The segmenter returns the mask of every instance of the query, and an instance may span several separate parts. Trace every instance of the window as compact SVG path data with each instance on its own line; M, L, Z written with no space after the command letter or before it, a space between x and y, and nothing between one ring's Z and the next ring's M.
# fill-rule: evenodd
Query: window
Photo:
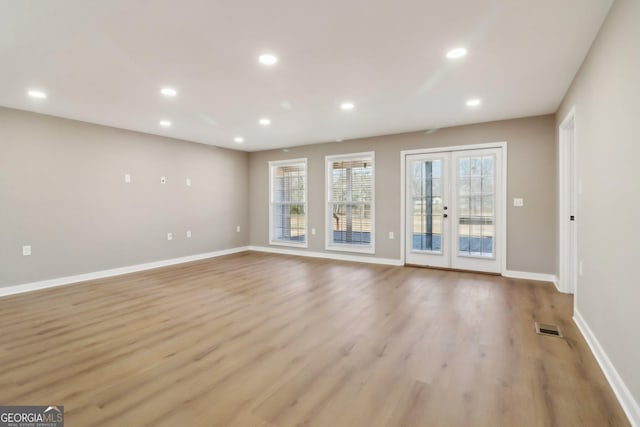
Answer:
M495 258L494 236L496 219L495 206L495 154L480 156L461 156L457 158L458 167L457 179L458 195L458 237L459 241L458 248L460 256Z
M269 162L270 170L270 244L307 247L307 164L307 159L298 159L294 160Z
M326 157L327 171L327 198L328 202L327 215L327 249L370 253L374 253L374 152Z

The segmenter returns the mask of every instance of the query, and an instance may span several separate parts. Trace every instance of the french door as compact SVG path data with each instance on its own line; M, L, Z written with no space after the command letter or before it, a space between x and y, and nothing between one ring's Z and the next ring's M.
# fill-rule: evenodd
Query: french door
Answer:
M500 273L503 251L499 237L503 220L501 216L503 199L502 188L502 148L490 148L407 155L405 159L405 216L405 262L409 264Z

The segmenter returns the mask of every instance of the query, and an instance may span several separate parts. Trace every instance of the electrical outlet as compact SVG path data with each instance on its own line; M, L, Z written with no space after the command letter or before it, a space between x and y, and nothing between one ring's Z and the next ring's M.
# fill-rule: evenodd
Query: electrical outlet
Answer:
M395 238L393 230L392 232L391 230L388 234L389 239L393 239Z
M125 174L124 177L124 182L126 183L130 183L132 182L131 175L129 174Z
M314 235L316 235L316 229L314 228L311 229L311 234Z
M185 180L186 186L191 186L191 180L190 178L186 178L186 182Z
M516 207L520 207L524 206L524 202L522 198L514 198L513 201L513 206Z
M165 176L161 176L160 179L161 184L166 184L167 178Z
M23 256L31 256L31 246L29 245L24 245L22 248L22 252Z
M169 241L173 240L173 234L171 233L167 233L167 240Z
M191 230L187 230L186 232L186 236L187 238L191 238L192 237L192 233Z
M237 233L240 233L241 229L240 225L237 225L236 230Z

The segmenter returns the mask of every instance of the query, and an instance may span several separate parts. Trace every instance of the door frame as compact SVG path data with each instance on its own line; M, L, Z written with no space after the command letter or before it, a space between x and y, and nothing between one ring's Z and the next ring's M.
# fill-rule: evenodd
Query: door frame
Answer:
M564 293L577 293L578 270L577 237L577 219L572 225L567 219L572 215L577 216L577 194L579 190L577 183L576 161L577 155L576 121L575 104L565 116L559 126L558 162L559 232L558 285L559 290ZM573 204L573 212L570 211Z
M507 238L507 175L508 177L507 162L508 155L507 148L507 141L502 142L485 143L454 146L404 150L400 152L401 180L401 210L400 214L401 220L401 254L400 258L403 264L406 264L406 221L405 217L406 213L406 158L408 155L421 154L430 154L442 152L452 152L494 148L500 148L502 151L502 180L501 187L502 195L501 200L497 201L496 206L501 217L501 223L498 231L500 235L496 242L501 253L500 260L500 266L501 274L504 275L507 270L506 266L507 252L506 248Z

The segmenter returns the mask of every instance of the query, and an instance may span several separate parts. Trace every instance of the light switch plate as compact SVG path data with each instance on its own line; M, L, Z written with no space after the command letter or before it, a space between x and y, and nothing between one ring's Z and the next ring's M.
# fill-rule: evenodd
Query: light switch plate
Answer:
M311 229L311 234L314 235L316 235L316 229L314 228Z
M240 233L241 229L240 225L237 225L236 230L236 232Z
M167 233L167 240L169 241L173 240L173 234L171 233Z
M166 184L166 183L167 180L165 176L161 176L160 179L161 184Z
M31 246L29 245L24 245L22 248L22 252L23 256L31 256Z
M524 202L523 198L514 198L513 201L513 206L516 207L522 207L524 206Z
M187 238L191 238L192 237L192 233L191 230L187 230L186 232L186 236Z
M391 230L388 234L389 239L393 239L395 238L393 230L392 232Z
M125 173L124 178L125 183L131 183L131 176L130 174L126 174Z
M190 178L186 178L186 186L191 186L191 180Z

